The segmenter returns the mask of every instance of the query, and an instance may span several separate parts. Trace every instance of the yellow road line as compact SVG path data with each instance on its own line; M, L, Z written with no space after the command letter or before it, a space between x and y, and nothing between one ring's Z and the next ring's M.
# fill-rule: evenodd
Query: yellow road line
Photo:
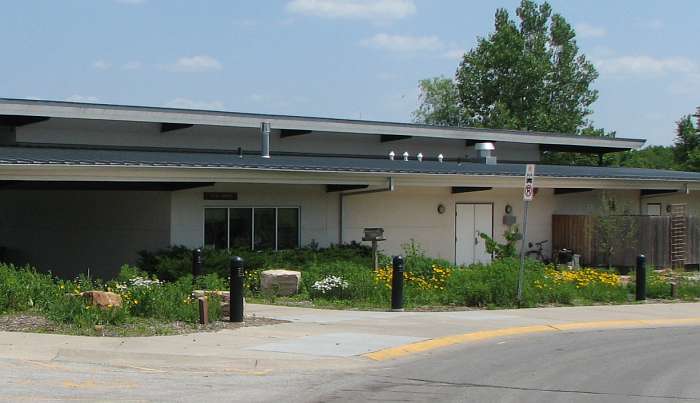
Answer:
M504 328L500 329L479 331L468 333L437 338L384 349L362 355L376 361L381 361L398 358L418 353L459 344L486 340L500 337L540 333L576 330L588 330L618 328L661 327L665 326L700 325L700 317L692 318L640 320L618 320L568 323L549 325L540 325Z

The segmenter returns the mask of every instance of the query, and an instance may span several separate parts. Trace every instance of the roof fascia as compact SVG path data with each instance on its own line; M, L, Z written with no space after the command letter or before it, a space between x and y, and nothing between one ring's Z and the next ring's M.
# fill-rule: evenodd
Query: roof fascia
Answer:
M578 146L616 149L621 150L641 148L646 140L618 138L602 138L562 134L489 129L445 127L402 123L378 122L338 119L240 113L129 106L72 103L68 102L0 99L0 113L5 114L74 119L103 120L158 123L162 122L199 125L251 128L259 128L261 121L270 122L273 129L393 136L404 136L466 140Z

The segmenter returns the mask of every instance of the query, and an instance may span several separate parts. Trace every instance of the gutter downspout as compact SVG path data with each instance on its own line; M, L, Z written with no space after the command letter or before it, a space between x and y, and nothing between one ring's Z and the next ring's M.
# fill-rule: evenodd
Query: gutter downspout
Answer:
M388 186L384 188L368 190L347 193L339 192L339 205L338 228L338 245L342 245L343 241L343 229L344 197L349 196L366 194L388 192L393 192L395 189L394 177L388 177Z

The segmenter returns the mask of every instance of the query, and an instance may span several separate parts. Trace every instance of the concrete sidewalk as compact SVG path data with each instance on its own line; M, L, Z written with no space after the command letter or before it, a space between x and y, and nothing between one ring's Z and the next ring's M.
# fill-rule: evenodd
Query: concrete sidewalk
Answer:
M700 303L674 303L670 304L651 304L482 311L433 312L386 312L344 311L248 304L246 314L290 321L275 325L243 328L216 332L171 336L121 338L72 336L26 333L0 332L0 358L57 363L63 361L139 368L154 371L175 369L192 370L219 370L254 374L281 369L303 368L308 369L364 367L372 363L363 354L426 340L467 333L525 326L574 324L583 322L657 320L697 318L700 322Z

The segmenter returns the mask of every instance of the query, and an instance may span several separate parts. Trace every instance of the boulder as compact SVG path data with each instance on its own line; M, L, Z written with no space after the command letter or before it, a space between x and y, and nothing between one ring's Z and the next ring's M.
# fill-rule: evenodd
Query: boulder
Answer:
M81 293L81 296L87 299L91 305L96 306L100 308L104 308L119 307L122 305L122 299L120 295L112 292L100 291L87 291Z
M297 271L285 270L267 270L261 272L261 291L265 294L273 294L277 296L288 296L298 293L301 280L301 273Z

